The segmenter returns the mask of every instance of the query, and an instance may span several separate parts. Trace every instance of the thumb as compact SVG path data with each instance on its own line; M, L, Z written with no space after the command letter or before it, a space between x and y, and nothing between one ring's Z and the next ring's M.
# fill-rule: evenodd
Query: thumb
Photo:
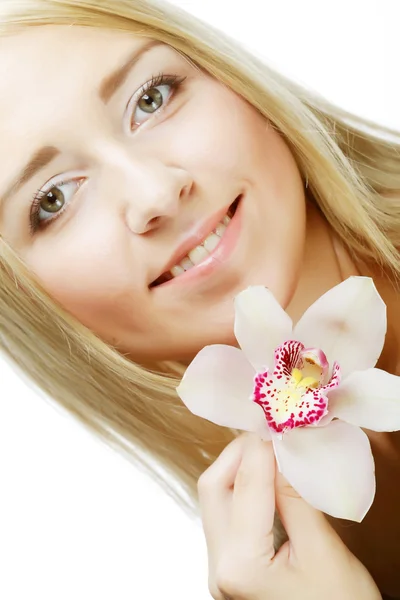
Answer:
M305 553L310 556L310 551L314 554L318 554L334 544L341 541L338 535L332 527L322 512L316 509L306 502L293 488L279 471L276 464L275 493L276 507L291 544L298 556Z

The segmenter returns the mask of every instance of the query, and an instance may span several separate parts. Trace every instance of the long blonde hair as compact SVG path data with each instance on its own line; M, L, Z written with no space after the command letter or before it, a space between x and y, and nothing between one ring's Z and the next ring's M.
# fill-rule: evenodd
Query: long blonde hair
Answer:
M280 131L293 154L310 194L334 230L351 251L362 260L377 262L396 279L400 274L399 248L400 244L400 136L395 132L349 114L281 76L224 33L171 5L145 0L42 0L2 0L0 8L0 36L10 35L27 27L60 24L115 29L161 40L187 56L190 60L246 99ZM184 370L179 363L163 362L147 370L135 364L76 320L49 296L15 252L4 240L0 239L0 340L5 360L42 395L55 401L85 427L153 477L180 505L189 515L198 516L197 481L200 475L238 432L217 426L190 413L178 398L175 389Z

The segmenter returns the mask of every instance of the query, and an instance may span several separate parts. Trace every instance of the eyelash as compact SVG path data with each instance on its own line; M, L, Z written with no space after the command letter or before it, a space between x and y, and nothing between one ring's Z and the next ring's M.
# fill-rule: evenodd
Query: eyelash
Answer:
M40 205L42 199L48 195L52 190L77 180L77 177L67 181L61 181L54 184L46 190L39 189L35 194L31 203L30 218L29 228L32 236L40 229L41 230L48 226L59 218L68 208L63 208L57 213L55 217L46 219L43 221L39 221ZM176 75L160 73L156 76L154 76L137 91L137 96L133 108L132 115L136 108L139 100L148 90L163 85L171 85L172 91L165 105L164 101L162 106L149 116L151 117L160 114L166 106L168 106L172 99L176 94L186 77L180 77ZM67 205L69 208L71 201Z

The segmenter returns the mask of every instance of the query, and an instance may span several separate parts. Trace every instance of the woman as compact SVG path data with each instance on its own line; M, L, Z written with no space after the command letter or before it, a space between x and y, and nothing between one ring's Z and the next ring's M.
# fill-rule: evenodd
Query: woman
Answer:
M197 481L210 561L210 590L214 598L380 598L379 589L400 598L396 545L400 531L398 511L399 438L394 434L370 434L377 467L378 492L374 505L362 524L350 528L320 515L292 494L274 474L268 446L193 416L174 391L186 367L201 347L215 342L234 345L232 297L251 284L268 286L295 321L323 293L352 274L371 275L388 307L389 334L378 367L398 374L397 348L400 335L396 283L400 268L399 145L377 137L384 130L345 114L278 75L219 31L168 5L136 0L81 1L65 0L5 0L1 4L0 122L1 336L3 351L39 388L57 400L103 440L141 463L186 510L198 513ZM239 518L245 518L267 462L270 480L265 483L270 507L276 486L278 507L291 543L301 564L293 572L287 564L249 565L270 588L242 589L220 568L224 560L220 515L225 511L233 483L243 491ZM180 484L173 488L151 465L154 457ZM211 268L196 266L220 243ZM361 131L367 124L376 135ZM231 233L221 244L228 224ZM275 546L282 542L275 531ZM244 523L243 536L251 529Z

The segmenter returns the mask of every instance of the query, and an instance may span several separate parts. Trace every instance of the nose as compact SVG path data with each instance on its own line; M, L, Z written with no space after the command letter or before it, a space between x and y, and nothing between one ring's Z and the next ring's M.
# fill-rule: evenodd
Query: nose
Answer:
M177 215L182 205L190 194L193 184L192 176L184 169L169 165L160 160L152 158L135 158L119 155L119 160L108 161L107 169L109 176L103 187L103 192L108 188L107 196L112 188L115 197L117 187L121 210L128 226L133 233L142 234L162 226L163 223Z

